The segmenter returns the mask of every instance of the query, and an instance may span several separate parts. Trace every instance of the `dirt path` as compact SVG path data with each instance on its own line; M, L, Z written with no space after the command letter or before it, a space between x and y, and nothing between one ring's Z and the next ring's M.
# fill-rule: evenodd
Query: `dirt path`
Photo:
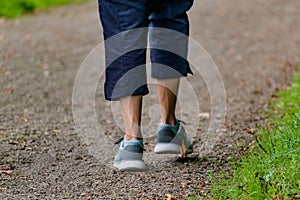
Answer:
M146 173L133 174L120 172L108 167L90 155L79 139L74 126L72 111L72 92L75 76L81 62L86 56L101 40L101 31L95 2L76 6L63 7L53 11L15 20L0 20L0 150L0 199L153 199L163 197L169 193L181 199L188 195L199 195L207 193L208 175L210 169L216 172L227 167L230 159L248 146L252 139L246 129L253 128L264 120L261 112L276 89L285 87L296 65L300 60L300 39L299 35L300 13L300 0L254 0L250 1L230 0L196 0L195 5L190 13L191 21L191 35L205 47L219 67L225 83L228 107L227 117L222 136L215 145L214 150L204 158L196 155L187 161L162 162L162 168ZM120 135L113 122L102 115L111 108L99 105L97 114L100 122L107 125L107 134L115 137ZM203 101L203 112L209 112L209 98L204 86L197 91ZM201 141L201 129L195 139L196 147ZM153 142L149 139L149 152ZM155 99L155 95L149 95L149 99Z

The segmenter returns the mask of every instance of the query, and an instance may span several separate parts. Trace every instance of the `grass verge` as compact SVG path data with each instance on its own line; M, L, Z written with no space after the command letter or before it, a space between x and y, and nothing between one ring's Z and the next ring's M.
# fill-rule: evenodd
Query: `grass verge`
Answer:
M255 135L257 141L254 147L241 158L241 162L233 163L233 173L231 177L220 175L219 179L214 178L209 199L249 199L253 200L270 199L300 199L300 74L297 74L294 78L293 82L287 90L279 92L279 98L273 101L271 111L275 115L271 117L270 122L265 128L261 128Z
M86 0L36 0L0 0L0 17L12 18L17 17L23 14L30 13L31 13L38 9L43 9L51 7L56 6L62 5L70 3L78 3L86 1Z

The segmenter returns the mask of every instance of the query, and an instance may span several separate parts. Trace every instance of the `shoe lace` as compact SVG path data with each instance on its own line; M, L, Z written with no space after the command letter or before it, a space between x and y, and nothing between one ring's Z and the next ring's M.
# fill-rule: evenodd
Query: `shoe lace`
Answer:
M120 137L122 138L117 139L114 144L115 145L119 144L120 143L124 140L124 137Z
M186 125L186 122L182 120L177 119L178 122L183 124Z

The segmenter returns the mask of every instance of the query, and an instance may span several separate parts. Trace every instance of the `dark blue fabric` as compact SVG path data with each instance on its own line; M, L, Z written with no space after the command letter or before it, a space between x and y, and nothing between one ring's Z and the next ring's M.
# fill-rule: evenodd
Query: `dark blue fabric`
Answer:
M180 32L184 35L189 35L189 24L186 12L191 8L194 0L98 0L100 17L103 29L104 39L106 40L117 34L121 33L116 41L105 42L106 60L105 98L108 100L116 100L123 96L136 95L145 95L149 93L147 85L145 65L146 61L146 48L136 49L137 44L144 48L147 44L147 37L149 33L151 53L152 71L152 77L158 79L175 78L185 76L189 73L192 73L188 63L186 59L187 53L188 42L186 37L176 36L177 38L161 39L159 34L146 31L148 29L139 29L137 28L152 27L158 27L165 28ZM155 48L151 48L151 46L157 46L157 43L164 43L177 46L181 51L179 56L171 52ZM174 73L168 72L167 68L163 70L164 65L173 69ZM137 29L134 34L133 38L130 30ZM129 75L124 78L124 74L133 72ZM141 69L135 70L139 65ZM134 49L131 51L127 50Z

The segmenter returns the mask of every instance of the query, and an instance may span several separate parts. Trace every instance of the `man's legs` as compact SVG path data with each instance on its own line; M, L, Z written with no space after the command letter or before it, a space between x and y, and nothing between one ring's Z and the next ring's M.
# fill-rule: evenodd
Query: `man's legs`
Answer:
M161 79L157 80L158 100L159 100L160 108L160 123L164 123L172 125L176 125L175 109L176 107L177 95L180 81L178 77L174 79Z
M160 154L177 154L181 153L184 158L188 154L193 152L193 147L190 140L187 136L183 127L180 121L176 119L175 113L176 103L178 91L180 80L178 77L173 79L158 79L157 82L158 96L160 107L161 118L160 119L160 123L158 127L158 133L157 143L155 147L154 152Z
M184 157L188 154L193 152L193 147L190 140L187 136L183 127L180 121L176 119L175 113L176 103L178 91L180 80L178 77L173 79L158 79L157 82L158 96L160 107L160 112L161 116L157 134L158 134L157 143L154 149L154 152L160 154L180 154Z
M125 138L116 142L121 144L115 157L114 166L122 170L141 170L145 168L143 157L143 150L144 150L140 127L141 121L142 96L148 94L148 89L146 83L146 72L145 68L146 58L147 34L147 29L138 29L148 26L148 21L146 5L147 0L142 0L138 1L134 0L119 1L111 0L98 0L99 4L100 17L102 23L105 42L106 67L105 82L105 98L108 100L120 100L125 126Z
M115 157L114 163L114 167L118 168L124 171L139 171L145 169L145 164L143 160L143 153L144 149L142 137L140 127L141 121L142 99L142 95L132 96L121 97L120 100L124 122L125 128L125 137L118 141L117 143L121 142L118 152Z
M175 112L177 97L180 79L176 78L177 79L163 79L157 80L158 99L160 106L160 123L164 123L172 125L176 125L176 121ZM142 96L128 96L120 98L120 102L122 107L122 112L125 126L125 130L126 134L125 139L128 141L132 139L141 139L142 137L140 126L141 124Z
M158 79L158 96L161 112L161 118L157 133L158 137L154 152L159 154L163 154L167 153L176 154L180 153L184 156L193 152L193 148L180 121L175 118L175 110L180 77L184 77L191 73L192 73L187 60L189 25L187 12L193 4L193 0L174 0L166 1L156 0L160 3L155 8L156 12L153 12L150 16L150 27L154 27L150 31L150 40L152 69L152 77Z
M120 98L120 102L122 107L122 111L124 122L126 135L125 136L125 140L130 141L128 140L137 139L141 139L142 137L140 126L141 125L141 121L142 101L142 96L126 96L128 97L124 97Z

